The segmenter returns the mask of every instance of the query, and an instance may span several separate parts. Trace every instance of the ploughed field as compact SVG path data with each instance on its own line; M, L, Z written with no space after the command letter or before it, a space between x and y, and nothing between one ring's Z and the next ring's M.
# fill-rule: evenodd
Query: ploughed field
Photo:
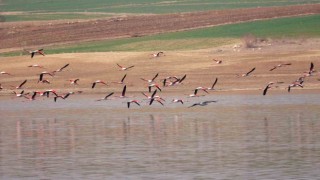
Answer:
M320 4L314 4L310 5L300 5L277 7L268 7L241 9L218 10L198 12L155 15L118 16L118 17L90 20L69 21L25 22L0 23L0 37L1 41L6 43L0 43L0 48L2 52L7 51L16 50L27 47L44 47L50 45L99 40L104 39L111 39L125 37L136 37L160 33L178 31L204 27L208 27L217 25L262 19L311 14L316 14L320 13Z

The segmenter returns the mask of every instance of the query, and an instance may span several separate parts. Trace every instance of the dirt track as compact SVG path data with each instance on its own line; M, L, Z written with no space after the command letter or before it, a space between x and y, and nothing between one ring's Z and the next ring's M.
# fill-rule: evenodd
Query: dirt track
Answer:
M20 24L14 23L4 23L0 24L0 49L30 47L42 47L47 45L96 40L117 38L122 37L133 37L164 32L177 31L188 29L231 23L278 17L320 13L320 4L315 4L311 5L303 5L280 7L267 7L261 8L239 9L201 12L158 15L128 16L124 17L78 22L60 23L53 22L39 23L24 23Z

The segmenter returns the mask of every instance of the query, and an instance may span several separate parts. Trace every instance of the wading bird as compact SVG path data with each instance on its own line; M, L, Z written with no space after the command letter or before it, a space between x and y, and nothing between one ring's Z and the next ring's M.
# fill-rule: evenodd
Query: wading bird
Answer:
M95 80L97 81L93 82L91 87L93 88L91 89L95 88L96 84L98 83L106 85L108 84L101 80Z
M13 92L16 96L17 97L22 97L26 94L24 94L24 90L23 90L19 93L18 93L14 91Z
M0 74L4 75L8 75L11 76L13 75L9 73L4 71L1 71Z
M43 49L36 49L38 50L29 51L25 50L31 55L31 58L33 58L35 54L40 54L44 56L45 56L44 51Z
M209 104L209 103L213 103L214 102L214 103L218 101L203 101L204 102L195 103L192 105L188 107L190 108L196 106L205 106Z
M159 103L163 106L165 105L161 102L161 99L157 98L152 98L150 101L149 105L152 105L153 102L156 101Z
M37 92L33 92L33 95L30 97L25 95L22 97L26 97L25 98L31 101L35 100L35 99Z
M121 80L122 81L116 82L111 82L113 83L120 84L124 84L124 81L127 75L126 73Z
M272 71L276 69L277 68L281 68L279 67L291 65L291 63L285 63L283 64L279 64L270 69L269 71Z
M69 97L69 95L73 94L73 92L70 92L68 93L63 96L59 95L54 97L54 102L58 101L57 100L57 98L60 98L64 100Z
M127 102L127 107L130 108L130 104L133 103L137 104L139 107L140 105L137 100L131 100Z
M53 77L55 75L49 72L45 71L40 73L38 83L43 81L43 77L45 74L49 75Z
M96 100L97 101L107 100L108 98L114 94L114 92L112 92L110 93L103 98Z
M208 90L216 90L214 88L218 81L218 79L217 77L211 87L205 89Z
M221 60L213 59L213 62L214 60L216 64L221 64L223 62Z
M124 71L134 67L134 65L128 67L124 67L120 65L117 63L117 65L120 69L118 70L123 71Z
M34 65L30 65L27 67L32 67L41 68L45 68L43 66L36 64L32 64Z
M274 82L269 82L266 87L265 87L263 91L263 95L266 95L268 90L269 89L272 87L270 86L274 84Z
M127 96L125 96L126 92L126 85L123 87L122 94L119 96L116 97L123 98L127 98Z
M24 80L21 84L15 87L15 89L22 89L22 87L27 81L28 80Z
M154 58L161 57L159 56L164 55L164 52L161 51L156 53L151 54Z
M185 102L181 99L174 99L170 102L177 103L185 104L183 103Z
M71 85L78 85L78 81L81 79L76 78L78 79L71 79L67 81L69 81Z
M140 79L149 83L153 83L156 78L158 77L159 73L157 73L153 78L148 80L143 78L140 78Z
M155 87L161 91L161 87L160 89L159 85L152 83L154 84L149 84L148 87L149 94L151 92L151 88L154 87Z
M64 69L70 65L68 64L67 64L62 67L54 71L53 72L53 73L58 72L60 72Z
M250 75L256 68L255 67L253 68L248 72L244 74L241 75L242 77L246 77ZM240 75L236 75L239 77Z

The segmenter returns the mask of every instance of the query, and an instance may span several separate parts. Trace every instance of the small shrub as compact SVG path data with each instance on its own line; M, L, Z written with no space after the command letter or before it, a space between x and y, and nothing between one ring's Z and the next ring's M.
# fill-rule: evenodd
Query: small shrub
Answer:
M252 34L248 34L244 36L243 39L244 47L249 48L255 48L257 44L257 40L258 41L256 37Z

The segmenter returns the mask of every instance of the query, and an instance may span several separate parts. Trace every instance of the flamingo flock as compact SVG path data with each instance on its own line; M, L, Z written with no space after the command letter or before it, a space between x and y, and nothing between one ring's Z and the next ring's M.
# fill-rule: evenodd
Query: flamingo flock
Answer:
M123 75L119 81L110 81L114 84L123 85L122 90L120 95L114 95L116 92L109 92L103 97L94 101L103 101L121 99L125 99L126 107L131 108L133 107L138 108L142 106L145 100L145 106L150 106L156 104L166 107L167 101L158 94L161 93L172 86L183 86L187 78L187 74L176 76L169 76L161 78L161 74L157 71L155 74L148 76L152 79L141 77L140 78L145 84L147 88L145 92L141 92L142 97L128 96L127 93L127 88L130 88L125 81L129 75L127 73ZM29 83L27 78L16 86L10 85L13 94L17 97L26 99L32 101L36 100L38 95L49 98L53 96L53 101L58 103L58 99L65 100L75 93L74 92L58 93L53 89L42 91L36 91L26 92L26 84ZM212 91L218 91L215 88L218 82L218 78L214 77L211 84L190 88L193 93L191 94L185 94L185 98L193 98L205 96ZM286 88L289 93L294 88L304 88L304 83L306 78L313 76L316 71L312 61L309 68L296 80L289 84ZM60 68L53 71L42 71L39 75L38 82L50 84L50 81L45 78L49 77L54 78L59 73L65 71L72 72L66 69L71 66L69 63L64 65ZM282 84L285 82L268 82L266 86L263 88L262 95L266 96L269 90L280 87L276 84ZM91 89L100 88L103 86L111 86L105 80L96 80L91 83ZM198 106L205 106L219 102L216 100L208 100L191 104L186 107L190 108ZM178 104L178 106L182 106L189 102L184 100L184 98L174 98L169 102ZM256 70L255 66L245 73L236 75L238 78L251 76ZM127 71L131 69L134 71L134 65L125 67L116 62L116 66L119 71ZM28 51L33 59L36 54L45 56L43 48L36 50ZM269 71L273 71L277 69L292 65L291 63L281 63L270 68ZM71 85L75 86L79 85L80 78L76 78L72 79L66 79ZM44 66L37 64L32 64L26 67L45 69ZM152 55L155 57L159 57L165 55L162 51ZM3 75L14 76L10 73L5 71L1 71L0 74ZM222 60L213 59L217 64L221 64ZM0 91L4 89L3 84L0 83ZM22 90L18 92L15 90ZM139 100L139 99L144 98L146 99ZM158 85L162 83L162 86ZM148 95L149 92L152 95Z

